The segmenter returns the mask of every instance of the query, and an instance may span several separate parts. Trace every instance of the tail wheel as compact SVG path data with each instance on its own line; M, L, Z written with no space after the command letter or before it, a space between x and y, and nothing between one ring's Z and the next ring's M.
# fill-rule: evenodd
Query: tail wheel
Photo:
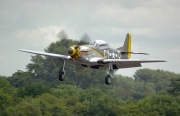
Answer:
M105 83L108 85L110 85L111 81L111 76L109 75L108 74L105 78Z
M59 74L59 79L60 81L64 81L65 77L65 71L60 71Z

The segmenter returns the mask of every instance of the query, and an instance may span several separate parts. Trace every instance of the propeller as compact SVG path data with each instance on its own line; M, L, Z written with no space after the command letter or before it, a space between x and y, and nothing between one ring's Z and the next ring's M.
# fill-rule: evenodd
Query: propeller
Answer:
M88 34L86 32L81 38L79 43L77 44L80 45L87 44L91 42L91 40Z
M72 59L76 60L80 57L81 53L80 46L81 45L90 43L91 40L89 36L87 36L89 35L85 33L81 38L79 42L75 45L71 46L68 50L68 52Z
M68 50L68 52L72 59L77 60L80 56L81 54L80 45L82 45L90 43L91 40L89 36L85 33L81 38L79 42L75 45L70 47Z
M79 42L77 44L70 47L70 42L66 33L63 29L62 31L61 31L57 34L57 38L62 41L64 42L65 46L68 50L68 54L73 58L71 59L77 60L80 56L80 45L82 45L87 44L91 42L91 40L87 33L86 33L81 37Z
M63 30L61 31L56 35L59 40L63 41L63 43L64 43L66 48L69 48L70 46L68 37L65 31Z
M67 40L68 38L68 37L65 31L63 30L61 31L56 35L59 40Z

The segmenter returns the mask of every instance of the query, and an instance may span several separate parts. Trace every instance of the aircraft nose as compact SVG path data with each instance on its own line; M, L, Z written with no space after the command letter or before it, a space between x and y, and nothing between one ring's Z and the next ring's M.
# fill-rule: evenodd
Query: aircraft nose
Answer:
M75 54L75 50L76 51L74 47L70 47L68 50L69 55L71 55L71 56Z
M76 46L71 46L68 50L69 55L70 55L73 60L77 60L81 55L80 50L80 48Z
M73 49L71 48L69 48L68 51L69 54L72 54L73 53Z

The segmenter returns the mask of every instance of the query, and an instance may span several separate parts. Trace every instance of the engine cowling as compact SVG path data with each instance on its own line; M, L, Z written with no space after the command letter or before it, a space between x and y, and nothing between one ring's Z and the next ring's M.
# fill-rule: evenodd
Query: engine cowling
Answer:
M68 54L70 55L73 60L77 60L80 56L80 47L78 46L71 46L68 50Z

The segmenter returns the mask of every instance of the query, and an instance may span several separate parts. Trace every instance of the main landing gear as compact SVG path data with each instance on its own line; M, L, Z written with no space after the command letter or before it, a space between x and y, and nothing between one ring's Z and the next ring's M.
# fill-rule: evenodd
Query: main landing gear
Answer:
M112 63L110 63L109 66L109 70L108 74L105 78L105 82L108 86L109 85L111 84L111 80L113 76L114 72ZM64 61L62 66L59 71L59 79L60 81L64 81L65 79L65 70L64 69L65 65L65 61Z
M59 79L60 81L64 81L65 77L65 69L64 71L65 64L65 60L60 70L59 71Z
M105 83L108 85L110 85L112 77L113 77L114 72L113 67L111 62L109 65L109 70L108 74L105 78Z

